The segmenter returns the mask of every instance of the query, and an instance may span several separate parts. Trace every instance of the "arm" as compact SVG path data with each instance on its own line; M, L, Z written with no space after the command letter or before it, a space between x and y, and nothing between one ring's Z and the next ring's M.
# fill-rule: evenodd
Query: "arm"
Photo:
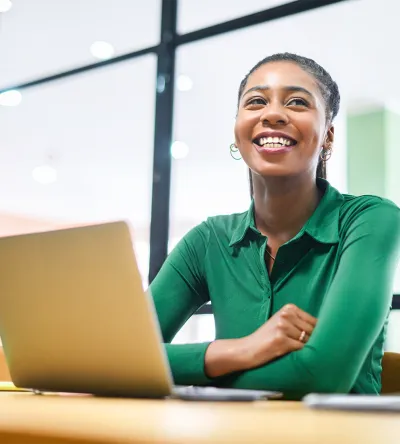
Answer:
M234 375L228 380L227 385L238 388L273 389L295 394L311 392L349 392L373 344L384 324L391 302L394 271L397 264L400 238L400 210L386 200L372 205L356 216L347 228L340 253L340 263L322 307L317 324L310 339L302 350L293 352L263 366Z
M175 383L185 385L199 385L211 382L204 372L204 356L209 343L189 344L170 344L173 338L190 316L209 300L208 292L203 272L203 267L209 236L207 225L203 223L189 232L179 243L168 257L150 287L164 340L167 354Z
M261 366L286 354L296 350L301 350L311 335L317 323L317 319L292 304L287 304L276 313L265 323L253 333L242 338L215 341L208 347L205 358L205 369L207 374L214 378L238 371L247 370Z

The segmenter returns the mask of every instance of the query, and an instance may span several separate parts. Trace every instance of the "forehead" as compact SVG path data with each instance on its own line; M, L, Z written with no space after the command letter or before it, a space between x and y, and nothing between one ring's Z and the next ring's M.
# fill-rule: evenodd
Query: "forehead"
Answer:
M293 62L287 61L274 61L261 66L249 76L245 89L246 90L252 87L266 85L273 89L288 86L299 86L307 89L316 96L322 99L322 96L315 78L310 74L302 69L300 66Z

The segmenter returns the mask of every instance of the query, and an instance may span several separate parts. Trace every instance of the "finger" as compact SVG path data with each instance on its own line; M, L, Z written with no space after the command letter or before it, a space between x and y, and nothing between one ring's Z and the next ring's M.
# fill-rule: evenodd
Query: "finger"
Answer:
M299 331L305 330L307 334L311 334L315 326L314 318L310 315L304 312L293 304L287 304L278 312L280 317L297 326L301 330Z
M294 324L300 331L305 331L305 333L309 336L311 335L314 329L314 325L313 325L310 323L303 320L302 318L298 317L294 320Z
M296 339L300 342L306 344L310 338L310 334L309 336L304 330L302 330L298 338Z
M276 314L277 316L287 320L293 323L298 317L299 319L299 313L298 315L299 308L293 304L287 304L279 310Z
M300 339L302 335L303 330L299 328L294 324L290 323L286 323L284 329L283 328L284 333L288 339L297 340L295 341L302 342ZM305 335L309 337L306 332ZM303 340L305 339L303 334Z
M310 337L310 335L309 335L303 330L299 338L299 341L305 344L309 341Z
M309 324L310 324L314 327L316 326L317 322L317 318L313 317L313 316L297 307L297 311L296 312L298 317Z
M287 342L288 348L292 351L301 350L304 346L306 344L295 339L289 338L288 339L288 344Z
M283 316L287 318L292 318L295 316L300 318L314 326L315 326L317 322L317 318L314 317L308 313L298 307L294 304L293 303L289 303L282 307L280 311Z

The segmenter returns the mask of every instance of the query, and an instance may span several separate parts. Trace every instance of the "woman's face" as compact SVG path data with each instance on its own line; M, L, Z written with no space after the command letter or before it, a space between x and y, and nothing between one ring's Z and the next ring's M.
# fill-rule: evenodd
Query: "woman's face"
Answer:
M245 162L253 172L262 176L282 176L297 175L307 172L314 175L322 148L333 142L333 127L326 123L325 103L319 88L314 77L306 72L295 63L284 61L266 63L250 75L240 100L235 127L235 142Z

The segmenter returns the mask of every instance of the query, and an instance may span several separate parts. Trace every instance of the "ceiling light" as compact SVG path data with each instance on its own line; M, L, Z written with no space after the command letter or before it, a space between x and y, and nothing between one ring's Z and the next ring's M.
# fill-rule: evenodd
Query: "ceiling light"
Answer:
M179 91L187 91L191 90L193 86L193 82L190 77L189 77L185 75L179 75L177 79L177 87Z
M95 41L90 47L91 54L96 58L101 60L105 60L109 59L113 56L115 52L114 48L110 43L102 41Z
M12 2L9 0L0 0L0 13L3 13L9 11L12 7Z
M0 94L0 105L5 106L16 106L20 104L22 99L22 97L21 93L17 90L9 90Z
M185 158L188 154L189 150L189 148L184 142L176 141L172 143L171 150L171 154L174 159L181 159Z
M38 182L45 185L55 182L57 179L57 171L52 167L48 165L42 165L33 169L32 174L33 179Z

